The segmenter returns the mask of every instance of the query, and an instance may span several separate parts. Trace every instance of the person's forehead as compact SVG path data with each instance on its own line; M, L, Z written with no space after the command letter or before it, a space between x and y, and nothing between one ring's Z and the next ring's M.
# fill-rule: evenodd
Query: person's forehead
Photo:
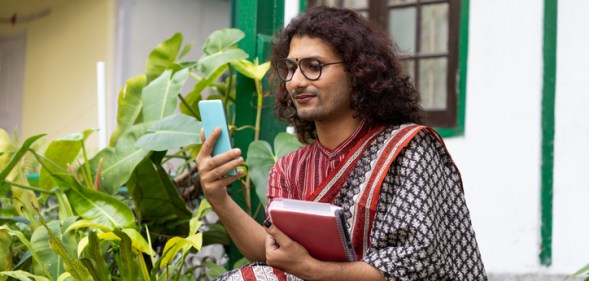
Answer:
M291 40L288 57L291 58L319 57L322 58L337 58L339 57L331 45L320 38L303 35L304 36L294 36Z

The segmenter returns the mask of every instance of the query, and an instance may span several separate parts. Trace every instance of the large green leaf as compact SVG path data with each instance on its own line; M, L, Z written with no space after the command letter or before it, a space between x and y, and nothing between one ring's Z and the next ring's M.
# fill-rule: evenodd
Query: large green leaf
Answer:
M228 68L228 65L225 64L220 67L208 77L202 77L196 84L191 92L187 94L184 98L188 105L189 105L190 109L182 102L180 106L180 111L185 114L189 115L193 112L196 112L197 116L196 116L200 121L200 115L199 110L197 104L201 100L202 92L205 89L215 82Z
M204 55L198 60L197 69L199 71L206 77L208 77L216 71L220 67L226 64L246 59L249 55L244 51L240 49L234 48L220 51L209 55Z
M94 158L90 160L90 166L95 173L102 158L103 163L100 179L101 181L100 190L109 194L115 194L124 183L128 180L136 166L149 154L149 151L144 150L135 146L136 140L145 133L150 124L141 123L132 127L120 138L115 147L108 147L99 152Z
M261 203L265 206L267 205L267 200L266 193L268 182L269 171L276 161L271 147L266 141L261 140L259 141L255 141L250 144L247 155L248 172L252 181L255 185L256 191Z
M136 146L147 150L162 151L174 148L183 147L188 145L200 143L200 132L201 124L195 118L182 114L173 114L159 121L148 129L148 133L139 138L136 143Z
M24 176L21 160L34 142L35 142L45 135L38 135L28 138L19 149L14 152L16 146L7 134L4 134L0 136L1 147L6 150L6 153L0 156L0 170L0 186L4 185L6 180L23 185L28 185L28 182ZM30 190L26 190L15 186L11 186L13 206L19 215L24 216L22 210L24 205L30 206L31 202L34 206L38 206L37 198L34 192ZM7 159L11 156L10 160Z
M148 223L151 231L155 232L172 234L177 235L186 235L189 229L188 224L191 217L191 213L183 199L180 196L175 186L164 168L159 164L154 164L150 159L145 158L137 167L127 185L129 191L135 203L135 211L140 221Z
M178 99L177 95L180 93L188 77L188 69L182 69L172 75L172 70L167 70L143 89L142 95L143 105L143 118L144 122L157 121L175 112L177 107Z
M73 133L54 140L50 143L45 152L44 156L52 166L46 167L53 171L48 171L45 167L41 169L40 176L39 187L46 190L51 190L54 186L50 176L53 173L62 172L67 171L67 164L73 164L74 160L79 156L83 143L94 130L86 130L82 133Z
M6 230L0 230L0 272L11 270L13 262L12 239ZM0 280L4 281L7 278L0 277Z
M115 227L124 228L135 228L135 220L134 215L130 208L120 200L105 193L96 191L78 184L72 176L67 174L55 174L52 177L57 185L62 188L76 214L87 220L107 227L113 230Z
M33 143L45 135L46 134L41 134L30 137L26 139L22 146L13 154L9 162L5 165L0 173L0 185L5 181L9 174L12 170L19 162ZM2 157L8 156L7 152L5 156L3 153ZM10 145L6 145L7 147Z
M285 155L294 151L299 148L303 146L303 144L299 142L295 135L283 132L278 134L277 134L274 140L274 147L275 151L276 159L279 159Z
M61 274L65 272L64 264L62 258L56 254L54 250L51 249L49 241L50 241L50 236L46 228L42 227L38 227L33 233L30 240L32 246L37 252L39 256L43 261L45 266L50 272L52 280L56 280ZM61 241L64 248L71 257L75 254L75 248L76 244L71 235L64 235L61 229L62 229L58 221L51 221L46 224L60 242ZM65 221L65 227L73 222L74 217ZM40 271L36 265L35 274L43 274L43 271Z
M0 272L0 276L7 276L22 281L34 281L32 280L39 281L49 281L51 280L43 276L35 275L31 273L21 270L17 270L15 271L6 271Z
M180 48L182 44L182 33L176 33L171 37L167 39L161 43L150 53L149 58L146 64L146 71L147 81L149 82L159 76L167 69L170 64L174 64L179 52Z
M11 229L6 226L2 225L1 227L0 225L0 231L5 231L10 235L18 238L21 243L25 246L35 261L39 263L41 266L43 270L45 276L50 276L50 274L46 267L44 267L43 261L39 256L36 250L27 239L22 232Z
M203 53L207 55L211 55L215 53L224 51L231 48L237 44L241 40L245 37L245 33L238 29L226 28L228 29L222 29L212 32L206 40L203 45Z
M255 186L255 190L261 202L265 207L267 204L267 191L268 177L270 170L275 163L277 159L293 151L302 146L302 144L298 141L294 135L286 133L280 133L275 137L274 144L276 155L272 152L271 146L265 141L255 141L250 144L248 151L247 157L248 171L250 174L251 179Z
M119 93L118 102L117 126L110 138L110 146L115 146L119 137L126 132L126 130L135 124L142 111L142 91L147 82L146 77L143 73L127 80L125 85Z

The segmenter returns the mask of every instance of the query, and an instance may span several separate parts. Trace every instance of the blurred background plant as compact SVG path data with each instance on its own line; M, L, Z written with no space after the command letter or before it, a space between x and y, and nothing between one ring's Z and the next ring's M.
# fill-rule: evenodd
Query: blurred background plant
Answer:
M249 62L247 53L235 46L245 35L238 29L222 29L212 33L203 44L203 56L197 61L182 61L183 57L190 52L192 44L182 45L182 34L177 33L157 46L147 60L145 73L129 78L119 92L117 126L110 139L110 145L91 157L87 155L85 141L95 130L73 133L48 142L40 135L29 137L23 142L0 130L0 250L0 280L11 278L22 280L189 280L214 278L231 267L241 266L245 259L229 266L227 259L206 261L196 265L186 266L186 256L197 252L207 245L230 245L230 240L224 228L215 218L202 194L193 160L200 150L200 114L196 105L201 99L219 99L224 102L231 131L253 129L256 136L247 153L247 176L239 183L245 194L246 209L257 218L263 208L268 171L278 157L301 146L295 137L285 133L278 134L274 142L275 153L267 142L258 140L264 93L262 81L270 66L269 62L258 64L256 59ZM234 126L236 72L253 80L256 86L253 94L257 96L256 123L238 128ZM252 213L250 185L250 178L261 201ZM185 95L180 94L188 79L195 79L196 85ZM196 270L202 274L195 277Z

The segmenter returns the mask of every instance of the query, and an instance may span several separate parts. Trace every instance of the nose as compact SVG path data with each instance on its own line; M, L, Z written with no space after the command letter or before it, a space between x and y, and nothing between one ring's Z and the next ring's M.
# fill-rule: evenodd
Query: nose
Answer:
M293 74L293 75L292 79L288 82L286 82L286 85L289 91L293 89L299 88L303 88L307 86L309 81L302 73L300 67L298 67Z

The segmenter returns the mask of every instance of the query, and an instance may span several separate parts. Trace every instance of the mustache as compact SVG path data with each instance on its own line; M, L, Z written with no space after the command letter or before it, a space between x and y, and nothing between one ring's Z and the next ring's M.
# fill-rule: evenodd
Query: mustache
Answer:
M306 94L317 95L317 92L312 90L304 89L294 89L289 92L289 96L293 99L297 97L296 96L303 94Z

